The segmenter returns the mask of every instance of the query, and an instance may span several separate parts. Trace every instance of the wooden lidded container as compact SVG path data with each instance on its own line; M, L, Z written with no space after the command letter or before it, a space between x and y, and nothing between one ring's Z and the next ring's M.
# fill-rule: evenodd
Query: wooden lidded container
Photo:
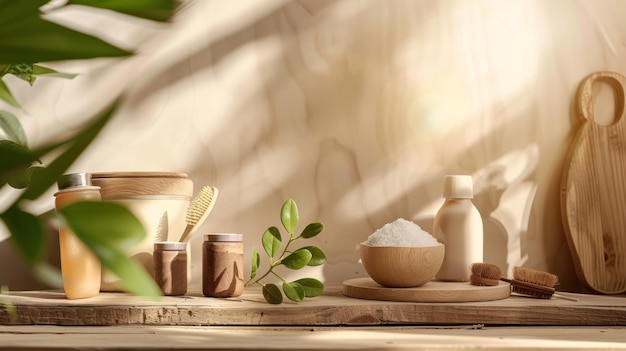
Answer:
M102 200L111 200L125 205L143 223L147 234L145 239L129 251L128 255L142 264L149 273L154 274L153 247L158 232L165 233L160 239L164 241L178 241L186 226L186 212L193 195L193 182L184 173L162 172L110 172L106 173L92 173L92 184L101 187ZM103 272L101 287L101 291L119 291L116 277L110 273Z

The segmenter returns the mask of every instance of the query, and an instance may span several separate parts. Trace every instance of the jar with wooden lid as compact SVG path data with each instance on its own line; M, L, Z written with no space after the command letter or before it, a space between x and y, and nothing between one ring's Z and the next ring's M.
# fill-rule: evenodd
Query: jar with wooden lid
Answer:
M243 267L244 261L244 254L243 235L232 233L214 233L212 234L205 234L202 250L203 261L202 270L202 279L203 295L213 297L234 297L239 296L243 293L244 287Z
M154 263L154 275L155 281L165 296L175 296L187 294L187 258L186 243L180 242L155 242L153 255Z
M127 207L140 221L146 230L147 235L142 241L128 248L127 255L141 264L148 273L154 274L153 245L155 241L178 241L187 224L184 217L193 195L193 182L185 173L167 172L101 172L92 174L93 184L101 187L102 199L119 203ZM120 291L119 279L106 270L102 276L101 291ZM187 270L189 280L191 271L189 262Z

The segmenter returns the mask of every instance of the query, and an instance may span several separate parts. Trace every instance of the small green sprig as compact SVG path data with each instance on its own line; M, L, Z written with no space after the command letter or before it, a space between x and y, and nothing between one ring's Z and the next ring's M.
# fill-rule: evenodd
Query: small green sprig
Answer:
M299 239L308 239L316 236L323 231L324 225L320 222L314 222L307 225L299 236L294 233L299 221L299 215L296 203L293 199L288 199L281 207L281 222L290 237L281 253L282 239L280 230L273 226L267 229L262 236L262 246L269 259L269 268L264 274L255 279L260 265L260 255L254 246L252 252L250 277L245 286L256 284L261 285L264 298L269 304L279 304L283 302L283 292L290 301L299 302L306 297L314 297L320 295L324 289L324 284L319 280L312 278L304 278L289 282L273 270L281 265L289 269L298 270L308 266L319 266L325 263L326 257L323 251L315 246L304 246L292 251L288 249L293 242ZM276 284L270 283L265 284L260 281L272 274L282 281L282 291Z

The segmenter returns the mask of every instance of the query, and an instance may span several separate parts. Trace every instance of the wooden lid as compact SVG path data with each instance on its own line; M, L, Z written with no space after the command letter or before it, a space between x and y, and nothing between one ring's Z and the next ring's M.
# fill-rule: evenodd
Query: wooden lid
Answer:
M166 172L102 172L98 173L92 173L92 179L95 178L186 178L188 177L186 173Z
M101 194L103 199L110 200L141 196L182 196L191 197L193 194L193 181L187 177L185 173L159 172L113 172L109 173L93 173L92 179L93 184L101 187Z

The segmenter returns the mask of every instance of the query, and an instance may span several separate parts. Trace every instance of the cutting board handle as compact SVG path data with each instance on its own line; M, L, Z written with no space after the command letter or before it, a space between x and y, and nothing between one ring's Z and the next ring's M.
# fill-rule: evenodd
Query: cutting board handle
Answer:
M607 71L600 71L592 74L586 77L580 85L577 94L577 102L580 116L587 121L594 121L593 86L596 82L604 82L609 84L614 89L615 95L615 110L616 116L613 121L612 126L621 120L624 113L625 95L626 78L619 73Z

